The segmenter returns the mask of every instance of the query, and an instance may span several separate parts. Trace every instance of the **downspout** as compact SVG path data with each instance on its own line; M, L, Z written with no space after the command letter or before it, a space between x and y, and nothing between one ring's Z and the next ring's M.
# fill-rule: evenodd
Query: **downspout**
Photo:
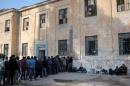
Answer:
M34 31L34 43L33 41L34 45L34 51L33 51L36 57L36 42L35 38L36 26L36 13L35 15L35 24L34 28L35 26ZM39 28L38 27L38 29L39 29Z
M113 16L112 11L113 13L112 8L113 8L112 4L112 0L110 0L111 8L111 31L112 43L112 56L114 53L114 46L113 45L114 41L113 40L115 39L113 39L112 26Z

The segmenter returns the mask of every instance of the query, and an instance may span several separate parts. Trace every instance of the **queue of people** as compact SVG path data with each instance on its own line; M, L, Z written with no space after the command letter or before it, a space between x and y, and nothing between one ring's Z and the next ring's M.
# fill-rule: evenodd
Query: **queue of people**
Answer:
M7 84L14 85L12 84L17 84L21 81L26 80L31 80L29 81L36 80L39 78L43 78L48 76L49 75L56 74L60 72L70 72L72 71L73 57L61 57L57 56L53 57L54 56L48 57L38 58L35 56L31 56L23 57L20 61L18 56L12 55L9 60L7 59L9 58L5 57L0 62L0 84L9 85Z

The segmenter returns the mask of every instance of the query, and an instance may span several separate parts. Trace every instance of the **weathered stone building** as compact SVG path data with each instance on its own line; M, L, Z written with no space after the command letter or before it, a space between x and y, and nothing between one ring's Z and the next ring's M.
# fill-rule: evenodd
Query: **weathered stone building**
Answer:
M30 6L22 8L19 10L20 14L19 39L19 55L22 56L33 56L35 55L39 57L42 57L43 55L52 56L58 55L65 56L71 55L77 59L74 63L75 66L80 66L81 62L87 69L87 70L95 72L96 70L100 70L104 68L106 69L110 68L114 68L118 65L120 65L124 63L128 66L130 65L130 25L129 26L130 20L130 16L129 18L130 11L129 0L50 0L43 2Z
M11 56L13 54L18 55L18 49L19 39L18 41L19 36L18 31L19 33L19 12L15 9L4 9L0 11L0 53L2 53L6 55L7 56Z

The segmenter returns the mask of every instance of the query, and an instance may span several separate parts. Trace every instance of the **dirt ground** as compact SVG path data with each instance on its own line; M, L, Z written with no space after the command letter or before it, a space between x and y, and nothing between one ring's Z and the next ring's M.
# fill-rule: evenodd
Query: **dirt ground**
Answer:
M130 86L130 77L128 76L117 76L101 75L92 74L80 73L59 73L61 74L53 75L48 76L50 77L44 78L39 78L38 80L34 81L27 81L23 82L19 85L14 85L17 86Z

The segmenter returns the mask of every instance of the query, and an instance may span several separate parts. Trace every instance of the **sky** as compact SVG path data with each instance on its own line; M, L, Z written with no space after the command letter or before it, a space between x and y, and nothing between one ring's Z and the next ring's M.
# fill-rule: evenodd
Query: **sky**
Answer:
M46 1L44 0L0 0L0 9L7 8L17 8L18 9L24 6L26 6L38 3L42 1Z

